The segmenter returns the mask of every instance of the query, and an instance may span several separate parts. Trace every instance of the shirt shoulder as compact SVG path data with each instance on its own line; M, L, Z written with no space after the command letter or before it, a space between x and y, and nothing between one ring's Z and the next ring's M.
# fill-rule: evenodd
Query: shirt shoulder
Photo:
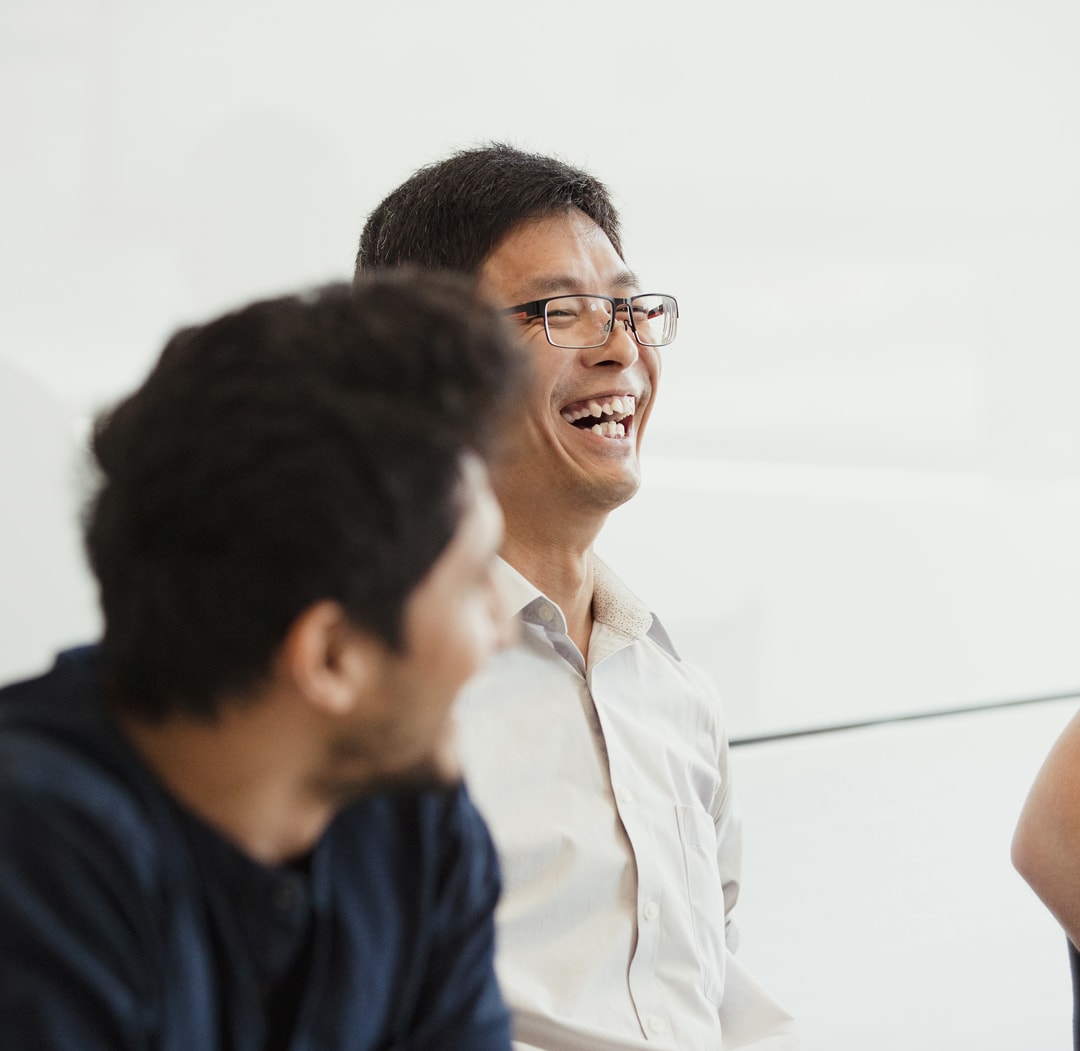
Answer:
M47 675L0 692L0 923L5 948L0 960L0 1012L10 1028L36 1047L77 1046L93 1049L122 1046L147 1040L160 1021L169 965L166 908L169 887L190 887L185 869L163 850L162 821L167 812L155 802L132 754L127 754L103 707L89 662L61 662Z
M494 910L500 890L499 869L491 837L463 785L450 790L413 793L364 799L343 811L332 827L328 843L333 859L333 875L344 934L339 941L336 968L366 990L364 1013L385 1012L392 1016L387 1029L399 1043L421 1051L503 1051L509 1047L509 1019L494 976ZM358 1002L342 1006L346 1013L361 1009Z
M52 670L40 677L0 689L0 803L7 826L22 821L42 822L53 830L57 845L76 846L72 838L103 851L111 848L139 870L149 861L147 850L157 841L152 829L163 818L163 794L123 738L106 709L97 680L96 652L89 649L61 654Z
M331 831L336 871L351 879L358 869L364 872L368 888L384 884L395 887L403 907L425 901L428 912L451 892L458 893L462 884L483 900L497 895L499 887L498 863L489 832L463 784L450 789L403 793L366 798L348 807L335 821ZM370 849L375 842L381 846L377 852Z

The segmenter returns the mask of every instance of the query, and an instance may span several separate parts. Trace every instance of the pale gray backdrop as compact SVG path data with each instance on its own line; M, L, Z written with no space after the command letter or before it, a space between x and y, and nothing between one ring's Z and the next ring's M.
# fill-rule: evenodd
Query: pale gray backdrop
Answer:
M98 617L76 542L77 447L91 414L137 381L174 327L256 296L347 276L366 212L418 164L492 137L564 156L606 179L624 212L629 260L651 289L677 294L684 314L651 427L645 491L612 519L600 548L663 617L682 652L708 666L722 686L734 737L1080 690L1080 60L1080 6L1060 0L849 0L528 5L482 0L385 4L320 0L3 0L0 16L0 678L40 669L56 646L94 635ZM812 1047L1048 1047L1065 1042L1067 1002L1060 934L1007 867L1007 839L1026 785L1067 713L1051 706L1036 725L978 716L941 734L848 735L739 751L750 831L743 939L753 966L801 1011Z

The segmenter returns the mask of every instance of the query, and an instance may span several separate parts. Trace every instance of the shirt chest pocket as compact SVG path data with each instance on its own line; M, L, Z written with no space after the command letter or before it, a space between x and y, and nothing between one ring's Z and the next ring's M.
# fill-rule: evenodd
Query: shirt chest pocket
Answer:
M687 893L704 993L718 1008L722 1000L726 954L725 943L725 911L723 891L717 865L717 849L715 828L710 815L697 807L677 805L675 809L682 849Z

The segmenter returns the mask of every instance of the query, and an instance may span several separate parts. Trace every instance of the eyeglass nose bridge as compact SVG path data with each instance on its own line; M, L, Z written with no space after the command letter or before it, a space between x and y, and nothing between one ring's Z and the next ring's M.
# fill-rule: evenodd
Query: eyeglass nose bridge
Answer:
M614 311L606 324L603 331L604 337L604 343L599 345L606 345L615 329L616 324L621 323L626 331L632 336L636 337L636 330L633 325L630 317L618 317Z
M624 330L637 340L637 330L633 318L633 312L630 298L612 298L612 317L609 325L608 340L617 321L624 326ZM624 313L620 317L620 311Z
M589 348L581 349L595 349L608 343L617 323L622 323L626 331L636 338L636 329L634 329L629 309L629 299L620 299L604 296L595 296L591 298L607 300L611 305L611 312L602 330L603 340ZM625 307L627 311L627 317L619 317L619 307Z
M591 349L607 345L609 341L617 323L621 323L625 332L637 343L638 339L638 333L633 316L632 297L620 297L594 296L593 298L606 300L610 305L611 313L603 329L603 341L593 345Z

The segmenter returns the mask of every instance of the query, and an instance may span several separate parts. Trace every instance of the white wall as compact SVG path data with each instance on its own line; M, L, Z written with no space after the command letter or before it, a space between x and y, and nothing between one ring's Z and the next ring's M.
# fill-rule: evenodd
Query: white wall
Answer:
M741 932L740 957L798 1019L808 1051L1063 1051L1071 1046L1072 997L1065 937L1059 926L1009 864L1009 844L1023 798L1051 744L1076 711L1077 698L736 747L732 764L743 804L746 832L744 887L736 912Z
M1080 689L1080 193L1080 6L1053 0L756 0L752 3L577 3L570 9L479 0L385 4L323 0L3 0L0 24L0 679L40 668L53 648L93 634L98 622L77 542L77 445L88 415L138 381L172 328L254 296L348 275L365 213L415 167L460 146L495 137L563 156L608 180L624 213L629 260L651 286L680 296L682 335L666 356L663 395L652 421L644 492L613 517L600 548L663 616L681 650L709 666L725 691L734 736ZM748 822L742 954L801 1017L810 1048L1054 1048L1068 1041L1068 988L1060 933L1008 867L1008 839L1027 784L1074 703L742 748L734 753Z
M572 12L488 1L389 3L118 0L7 0L0 10L0 127L4 154L0 211L0 360L40 386L76 431L88 414L138 380L173 327L256 295L347 275L365 213L418 164L489 137L561 154L609 181L624 212L629 259L650 285L680 296L683 330L666 359L664 393L652 422L645 493L614 517L601 547L664 617L685 654L706 663L724 686L735 736L910 710L1069 691L1080 687L1080 544L1080 415L1074 410L1080 379L1080 8L1052 0L909 0L905 3L775 0L746 4L580 2ZM70 489L34 515L5 476L4 502L39 529L0 519L8 552L0 601L0 673L32 669L52 646L96 629L87 583L75 569L74 529L53 538L53 517L74 514ZM24 476L39 449L17 441L4 446L5 471ZM8 566L66 565L47 589Z
M50 663L55 648L84 641L98 626L94 592L84 567L77 524L80 494L86 489L87 476L81 464L69 413L40 383L0 357L0 525L0 683L43 668Z

